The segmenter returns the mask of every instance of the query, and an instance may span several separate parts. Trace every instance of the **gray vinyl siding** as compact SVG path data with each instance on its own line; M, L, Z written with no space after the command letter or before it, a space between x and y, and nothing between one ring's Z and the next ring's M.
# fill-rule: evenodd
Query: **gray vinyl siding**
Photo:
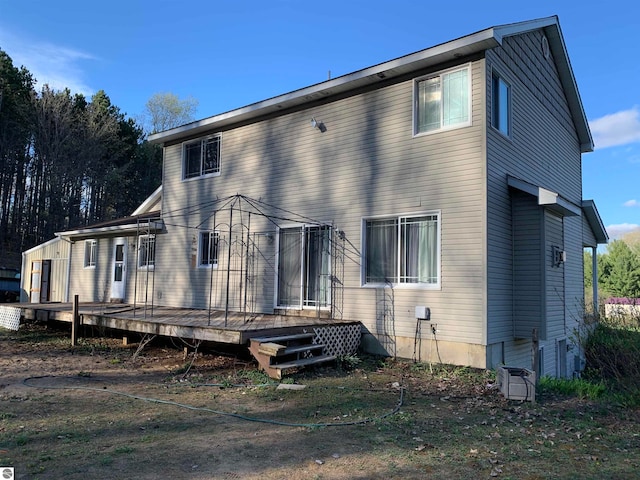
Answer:
M541 340L561 338L565 336L566 329L565 314L565 263L555 264L553 251L554 247L564 250L564 237L563 218L546 210L544 215L545 219L545 253L544 257L545 281L545 299L546 311L543 321L544 325L539 336Z
M545 250L542 242L543 230L542 210L532 196L514 190L512 194L513 228L513 333L513 337L531 339L533 328L538 329L544 339L542 319L544 308L544 298L543 293L545 282L543 267L543 261Z
M484 180L484 73L483 60L472 62L472 126L413 137L413 81L409 80L304 110L223 131L221 147L221 175L214 177L182 181L181 144L166 146L163 185L163 214L168 234L158 236L155 299L162 304L206 308L212 283L210 270L192 267L190 248L197 226L211 218L213 209L211 201L238 193L320 222L330 223L345 234L347 252L343 265L341 318L362 321L366 329L374 333L413 339L416 329L415 306L424 305L431 308L433 322L438 324L439 339L481 345L484 341L485 304L484 223L486 216ZM362 222L365 217L439 212L441 225L441 289L429 289L404 286L391 289L378 289L361 285ZM255 298L257 308L272 312L275 296L275 243L270 246L266 234L257 275L266 283ZM221 249L221 263L215 275L214 301L222 301L224 280L220 272L225 271L227 248L225 244ZM251 217L251 231L276 234L275 226L263 218ZM327 130L323 133L309 125L312 116L325 124ZM183 209L188 206L202 206L188 214ZM234 298L239 298L239 292L231 290ZM216 223L229 221L221 216Z
M585 247L597 247L597 241L591 227L588 222L584 214L581 219L582 237L582 245Z
M574 367L574 354L579 351L579 345L574 345L578 335L578 329L583 320L585 306L583 244L582 217L565 217L564 222L564 246L567 256L564 266L565 272L565 322L566 326L564 334L569 350L560 350L557 354L566 356L566 373L569 378L573 375Z
M530 344L513 341L512 304L513 266L512 251L513 245L509 190L505 179L509 175L556 192L577 206L581 203L581 158L579 142L553 60L544 58L541 47L542 31L536 31L521 36L505 38L503 46L486 52L487 120L491 119L491 74L494 69L510 83L512 99L512 132L509 139L489 126L487 130L487 207L488 319L488 344L505 342L506 361L516 360L526 364L530 363ZM579 295L579 286L582 282L578 267L573 263L565 270L566 295ZM581 236L581 221L567 221L563 230L568 248L576 249L576 238ZM576 256L575 250L571 250L567 257Z

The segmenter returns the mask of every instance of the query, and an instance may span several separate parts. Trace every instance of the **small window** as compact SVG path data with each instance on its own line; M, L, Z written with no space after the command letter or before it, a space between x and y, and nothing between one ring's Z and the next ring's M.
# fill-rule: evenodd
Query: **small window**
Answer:
M96 264L97 250L97 240L86 240L84 244L85 248L84 249L84 268L95 268Z
M415 86L415 103L414 124L415 134L427 133L445 129L455 128L471 125L471 93L470 70L468 66L464 68L435 75L417 80Z
M219 236L218 232L209 231L207 232L200 232L199 241L198 266L203 267L214 267L218 265L218 258Z
M138 251L138 267L142 269L153 269L155 265L155 235L146 235L139 238Z
M510 136L511 132L510 118L511 108L511 97L510 86L501 76L494 72L492 76L492 126L506 136Z
M204 176L218 174L220 173L220 135L216 135L183 144L183 175L184 179L194 178Z
M438 286L440 281L439 262L439 246L440 230L439 213L366 220L364 224L365 252L364 271L364 284L410 284L428 286Z

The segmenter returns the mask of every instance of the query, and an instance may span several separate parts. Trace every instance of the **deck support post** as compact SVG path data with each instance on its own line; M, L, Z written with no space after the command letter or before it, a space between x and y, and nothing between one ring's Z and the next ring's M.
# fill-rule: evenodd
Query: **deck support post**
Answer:
M79 303L79 295L74 295L72 311L72 318L71 341L71 345L76 347L77 343L78 332L80 326Z

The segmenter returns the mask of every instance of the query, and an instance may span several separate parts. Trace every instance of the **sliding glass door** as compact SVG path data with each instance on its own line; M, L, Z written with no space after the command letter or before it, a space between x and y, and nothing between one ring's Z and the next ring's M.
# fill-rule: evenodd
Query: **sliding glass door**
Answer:
M325 226L302 226L291 228L282 228L279 232L278 257L278 288L277 305L283 307L329 307L330 301L330 228Z

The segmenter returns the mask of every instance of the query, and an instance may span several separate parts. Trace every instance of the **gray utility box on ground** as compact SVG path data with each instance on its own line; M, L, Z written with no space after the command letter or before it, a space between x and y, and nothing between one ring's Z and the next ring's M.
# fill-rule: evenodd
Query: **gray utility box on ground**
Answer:
M535 372L521 367L514 367L504 366L497 369L497 382L501 392L507 399L529 401L535 402L535 387L536 383Z

